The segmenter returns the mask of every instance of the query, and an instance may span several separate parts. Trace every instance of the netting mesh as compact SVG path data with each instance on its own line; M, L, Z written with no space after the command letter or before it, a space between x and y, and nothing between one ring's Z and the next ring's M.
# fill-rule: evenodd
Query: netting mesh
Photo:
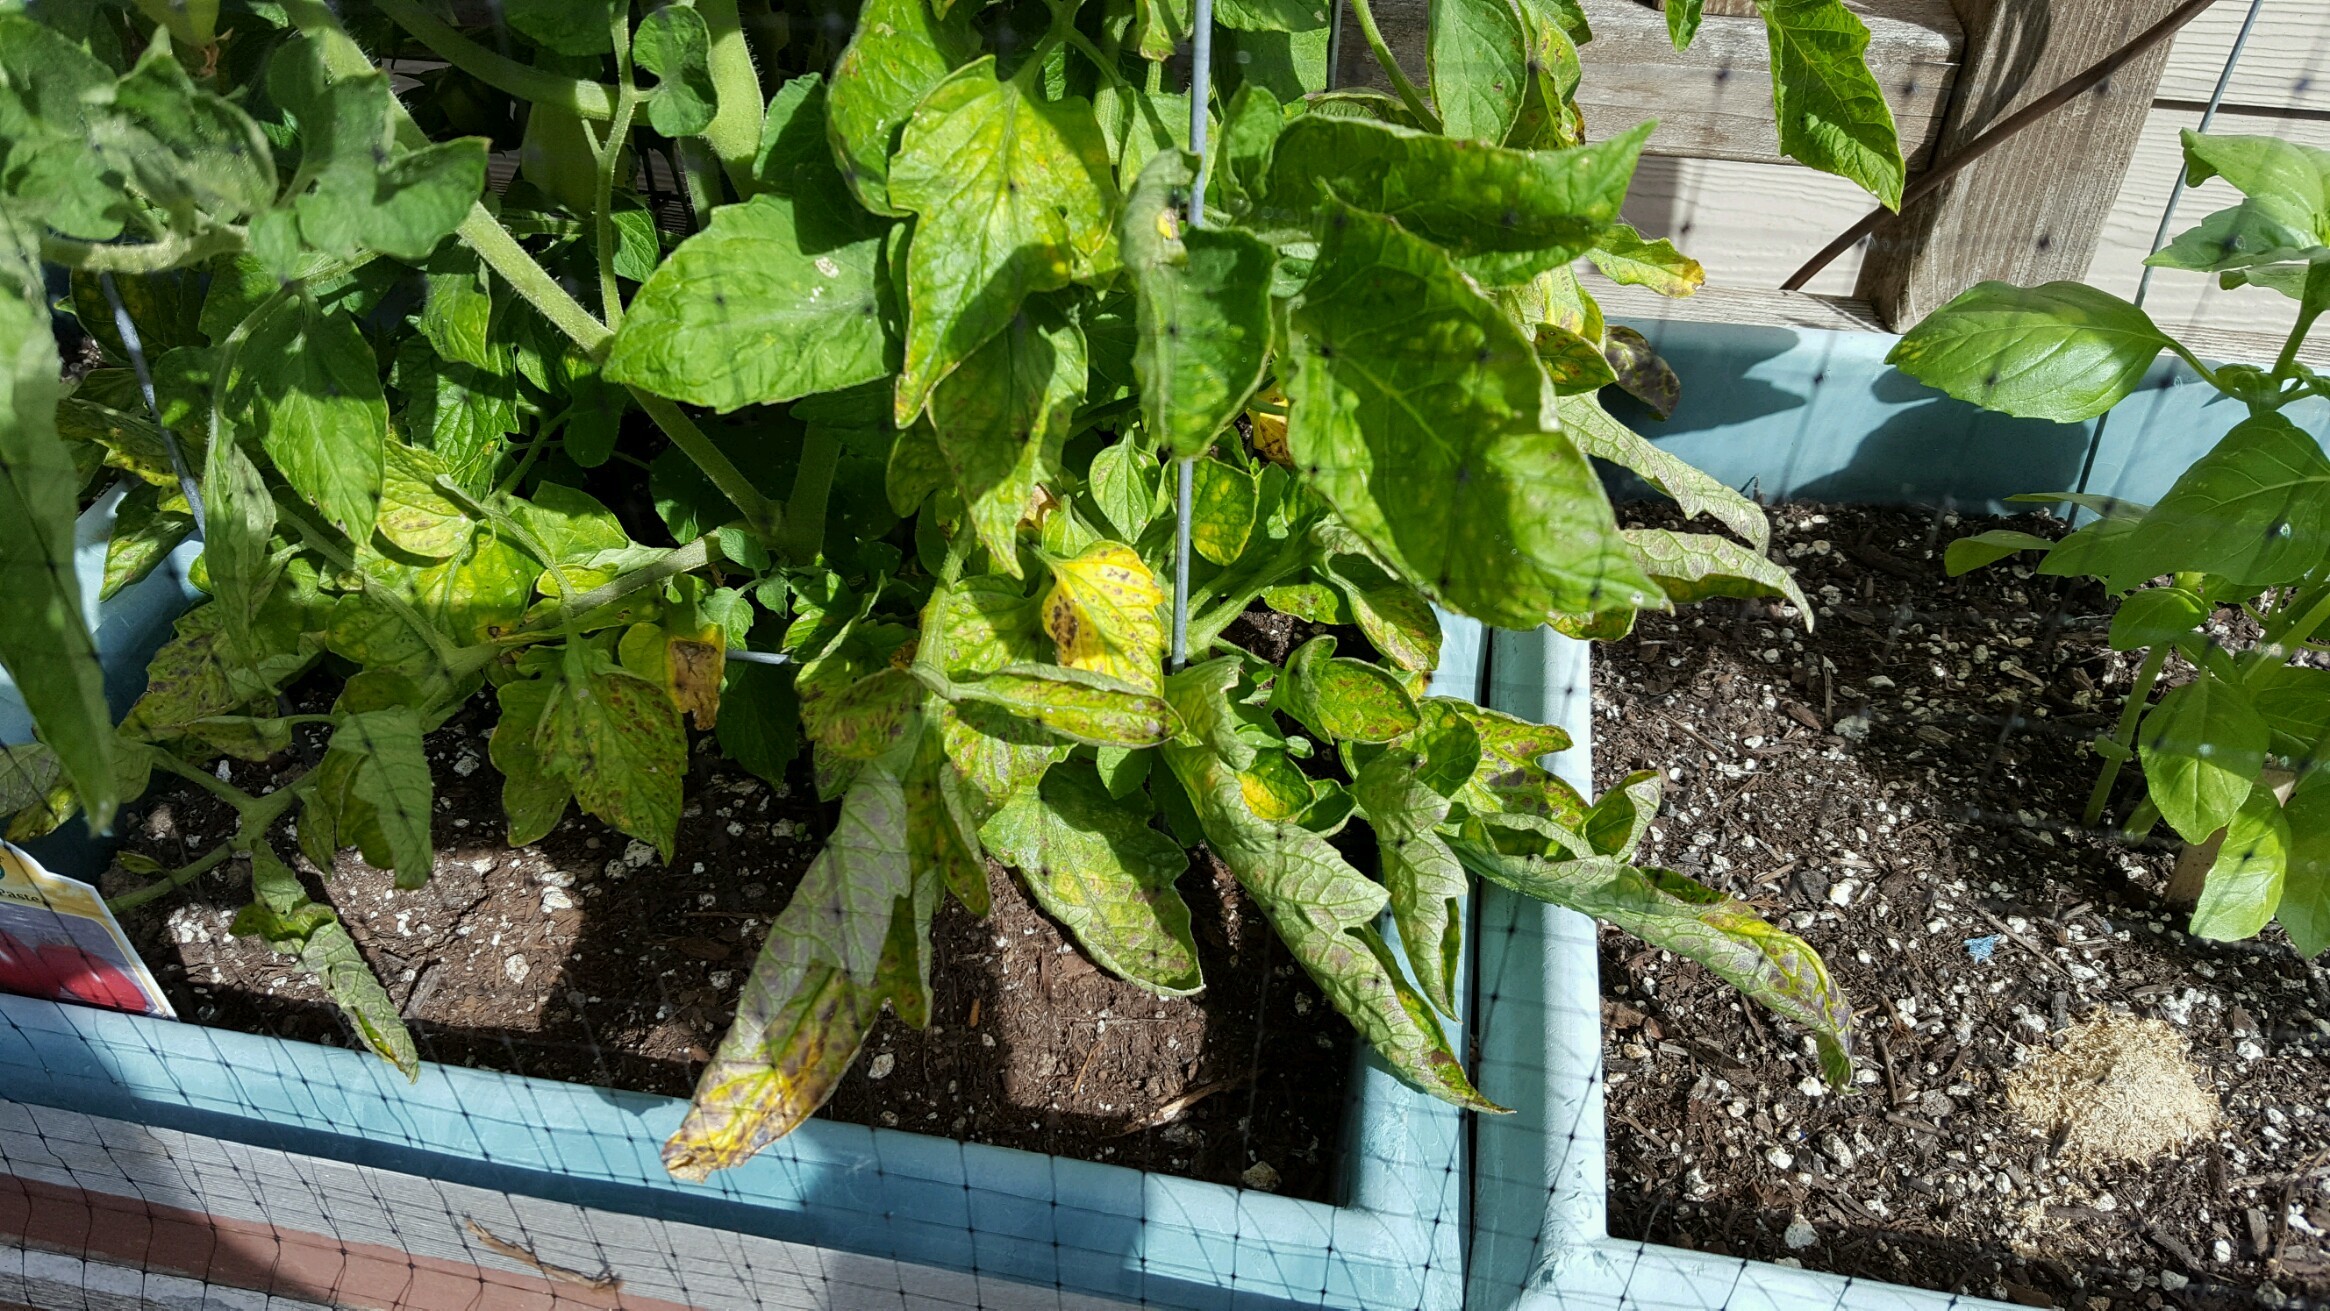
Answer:
M1696 977L1666 958L1639 963L1584 917L1491 888L1471 899L1453 1042L1481 1091L1512 1114L1469 1115L1414 1090L1348 1038L1281 952L1266 957L1233 1053L1115 1079L1107 1033L1211 1019L1194 1007L1059 1017L1067 1060L1005 1077L882 1029L839 1109L703 1185L674 1182L659 1159L739 973L819 838L779 788L728 781L699 766L727 835L665 862L638 858L612 829L576 820L547 857L471 871L521 879L517 910L381 900L358 930L396 1004L415 1016L443 994L531 991L539 1024L416 1022L421 1072L411 1083L361 1047L314 990L224 950L238 889L189 879L185 898L129 917L182 1012L178 1023L0 996L0 1299L38 1307L823 1307L1846 1308L2024 1305L2321 1305L2330 1199L2318 1078L2330 983L2282 947L2188 949L2228 979L2214 1002L2137 967L2132 995L2077 986L2109 974L2077 923L2093 907L2105 943L2127 939L2174 860L2165 843L2135 844L2117 886L2089 877L2089 905L1998 882L1953 902L1884 885L1952 927L1883 926L1965 945L1949 971L1894 947L1852 971L1862 1024L1880 1033L1849 1115L1795 1085L1816 1068L1791 1029L1731 1010L1699 1037L1650 1037L1639 1002ZM1648 343L1683 375L1685 404L1665 423L1632 414L1663 448L1772 506L1901 506L1895 536L1833 543L1800 514L1781 542L1933 589L1921 605L1814 591L1818 623L1867 629L1874 662L1839 701L1834 666L1764 603L1718 600L1634 640L1662 651L1718 633L1771 671L1718 690L1796 720L1804 750L1843 758L1897 734L1902 768L1954 761L1970 771L1935 801L1961 846L2103 842L2059 805L2014 801L2031 741L2074 753L2102 701L2052 702L2047 686L2082 669L2125 691L2128 669L2095 656L2095 598L2023 571L2032 621L2018 677L1934 715L1876 692L1914 679L1964 618L1938 568L1946 543L2019 493L2069 488L2133 503L2154 501L2232 422L2185 371L2163 365L2105 424L2018 423L1943 400L1880 366L1888 341L1813 330L1643 321ZM2172 1186L2096 1259L2050 1258L2044 1223L1993 1233L2005 1259L1886 1242L1881 1194L1833 1201L1852 1168L1827 1133L1865 1137L1898 1208L1924 1190L1958 1204L2010 1174L2041 1221L2111 1225L2103 1183L1998 1160L1948 1112L1960 1072L2003 1070L2010 1035L1904 1012L1895 997L1966 988L2001 946L2047 977L2021 1040L2044 1047L2086 1007L2208 1016L2226 1035L2208 1065L2238 1124L2178 1177L2214 1200L2188 1216ZM1666 768L1677 805L1737 799L1760 746L1678 732L1673 762L1595 757L1595 737L1675 705L1661 655L1598 674L1585 643L1449 620L1436 692L1567 729L1576 745L1551 765L1589 796L1620 767ZM1822 783L1768 785L1759 804L1802 810L1800 852L1763 839L1694 857L1691 820L1671 820L1660 856L1771 913L1816 915L1886 874L1885 834L1824 843ZM2284 28L2254 89L2278 132L2306 140L2322 126L2308 96L2330 47L2318 21ZM1636 200L1636 221L1689 243L1731 192L1665 163L1676 194ZM130 815L131 845L185 847L222 821L182 786ZM2105 238L2116 260L2168 196L2166 152L2145 148ZM435 915L493 943L453 982L399 942ZM651 883L691 902L705 928L634 951L634 889ZM995 938L991 986L942 995L939 1026L969 1033L1005 1005L1012 947ZM1685 1070L1678 1124L1612 1120L1613 1090ZM667 225L688 221L683 162L650 154L641 187ZM1771 1168L1710 1180L1741 1146L1704 1126L1783 1113L1747 1150ZM152 648L169 623L161 598L112 620L106 645ZM447 860L491 850L482 815L434 815ZM97 878L105 854L62 838L32 848L57 872ZM2160 308L2160 321L2225 326L2206 286ZM1876 945L1824 926L1806 930L1837 961ZM873 1084L912 1076L945 1084L912 1107ZM1363 75L1368 54L1338 28L1330 64ZM449 740L441 762L466 778L480 748ZM1081 1101L1097 1059L1104 1085L1139 1101ZM2308 433L2330 431L2330 405L2292 408ZM1614 476L1629 522L1650 489ZM953 1086L982 1080L999 1105L982 1110ZM638 963L619 975L579 967L628 952ZM1056 1009L1055 972L1050 958L1030 976ZM622 976L642 995L592 993ZM2129 260L2095 275L2134 283Z

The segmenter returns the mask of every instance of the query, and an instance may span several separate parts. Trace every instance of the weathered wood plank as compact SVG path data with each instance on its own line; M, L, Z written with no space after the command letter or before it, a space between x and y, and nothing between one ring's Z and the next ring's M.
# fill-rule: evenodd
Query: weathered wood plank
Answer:
M1865 256L1858 292L1895 328L1910 326L1975 282L1992 278L2026 284L2085 275L2149 112L2168 52L2164 45L2149 52L2094 89L2008 142L1876 232ZM1960 0L1969 43L1939 150L1944 158L2000 119L2045 95L2138 35L2174 7L2175 0Z
M2228 91L2227 106L2248 110L2290 110L2330 114L2330 6L2274 0L2265 6ZM2221 0L2176 37L2157 95L2160 100L2204 104L2213 91L2249 7L2243 0Z
M1648 148L1653 154L1780 162L1769 80L1770 54L1767 33L1758 18L1709 16L1690 52L1674 51L1663 14L1633 0L1582 0L1596 36L1580 51L1585 70L1579 101L1595 136L1653 117L1661 123ZM1852 6L1871 28L1870 63L1894 110L1906 155L1915 171L1939 136L1963 39L1958 20L1945 0L1857 0ZM1372 10L1389 46L1411 78L1424 83L1428 0L1373 0ZM1347 21L1340 42L1338 85L1388 88L1388 83L1354 24Z

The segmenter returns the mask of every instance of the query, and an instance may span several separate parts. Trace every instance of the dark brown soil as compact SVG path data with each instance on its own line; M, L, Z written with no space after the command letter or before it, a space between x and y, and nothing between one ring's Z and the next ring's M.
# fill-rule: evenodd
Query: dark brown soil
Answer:
M726 1027L763 936L820 846L831 819L803 777L773 788L698 744L675 858L667 867L648 846L574 813L540 844L513 850L503 841L499 775L486 758L490 716L472 706L428 740L437 782L436 867L425 889L405 891L346 851L328 880L295 858L312 891L333 905L405 1017L425 1060L685 1097ZM991 868L992 915L978 921L949 901L934 920L933 1024L919 1033L885 1013L825 1115L1323 1199L1332 1192L1352 1036L1229 877L1200 852L1181 886L1195 913L1207 991L1195 998L1164 1001L1094 968L1000 868ZM312 979L258 941L233 938L227 925L249 894L247 871L236 862L123 919L185 1020L300 1040L350 1046L343 1021ZM169 786L128 811L126 848L175 867L227 836L231 812L201 791ZM289 757L269 765L230 762L234 782L249 789L299 768ZM140 883L115 871L109 893ZM286 858L296 849L287 833L274 846Z
M2193 940L2159 900L2173 854L2164 843L2135 849L2078 825L2098 763L2086 744L2118 710L2134 663L2105 646L2108 603L2101 593L2006 565L1947 581L1940 560L1947 540L1998 525L2046 532L2045 518L1981 521L1927 511L1791 505L1774 511L1775 545L1818 609L1814 634L1764 604L1723 602L1644 621L1635 637L1596 652L1596 782L1649 766L1669 775L1667 807L1643 855L1746 898L1818 947L1856 1008L1860 1070L1850 1095L1824 1094L1801 1035L1757 1012L1702 969L1605 930L1603 942L1612 1227L1622 1235L1877 1279L2087 1311L2109 1308L2295 1306L2330 1294L2330 972L2297 958L2277 929L2249 945ZM2093 1170L2051 1158L2051 1142L2006 1109L2003 1078L2105 1008L2166 1020L2189 1040L2199 1082L2220 1097L2224 1114L2213 1140L2143 1164Z

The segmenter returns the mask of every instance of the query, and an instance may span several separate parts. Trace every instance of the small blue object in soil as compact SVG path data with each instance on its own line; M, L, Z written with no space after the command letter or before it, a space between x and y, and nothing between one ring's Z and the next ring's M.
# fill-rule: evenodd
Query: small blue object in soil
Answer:
M2000 935L1989 935L1965 940L1965 945L1970 957L1977 962L1987 962L1992 956L2000 940Z

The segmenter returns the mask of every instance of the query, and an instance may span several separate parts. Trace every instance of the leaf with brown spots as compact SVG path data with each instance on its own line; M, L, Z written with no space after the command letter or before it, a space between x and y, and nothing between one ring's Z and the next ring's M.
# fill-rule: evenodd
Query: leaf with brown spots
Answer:
M663 688L617 666L601 650L583 641L567 646L560 681L542 715L535 743L545 767L567 781L583 809L631 836L653 844L667 861L674 850L686 763L687 742L679 711Z
M1043 601L1043 622L1056 645L1060 665L1102 674L1151 693L1159 689L1166 635L1158 612L1166 597L1152 573L1132 547L1106 540L1094 543L1074 559L1050 561L1055 584Z

